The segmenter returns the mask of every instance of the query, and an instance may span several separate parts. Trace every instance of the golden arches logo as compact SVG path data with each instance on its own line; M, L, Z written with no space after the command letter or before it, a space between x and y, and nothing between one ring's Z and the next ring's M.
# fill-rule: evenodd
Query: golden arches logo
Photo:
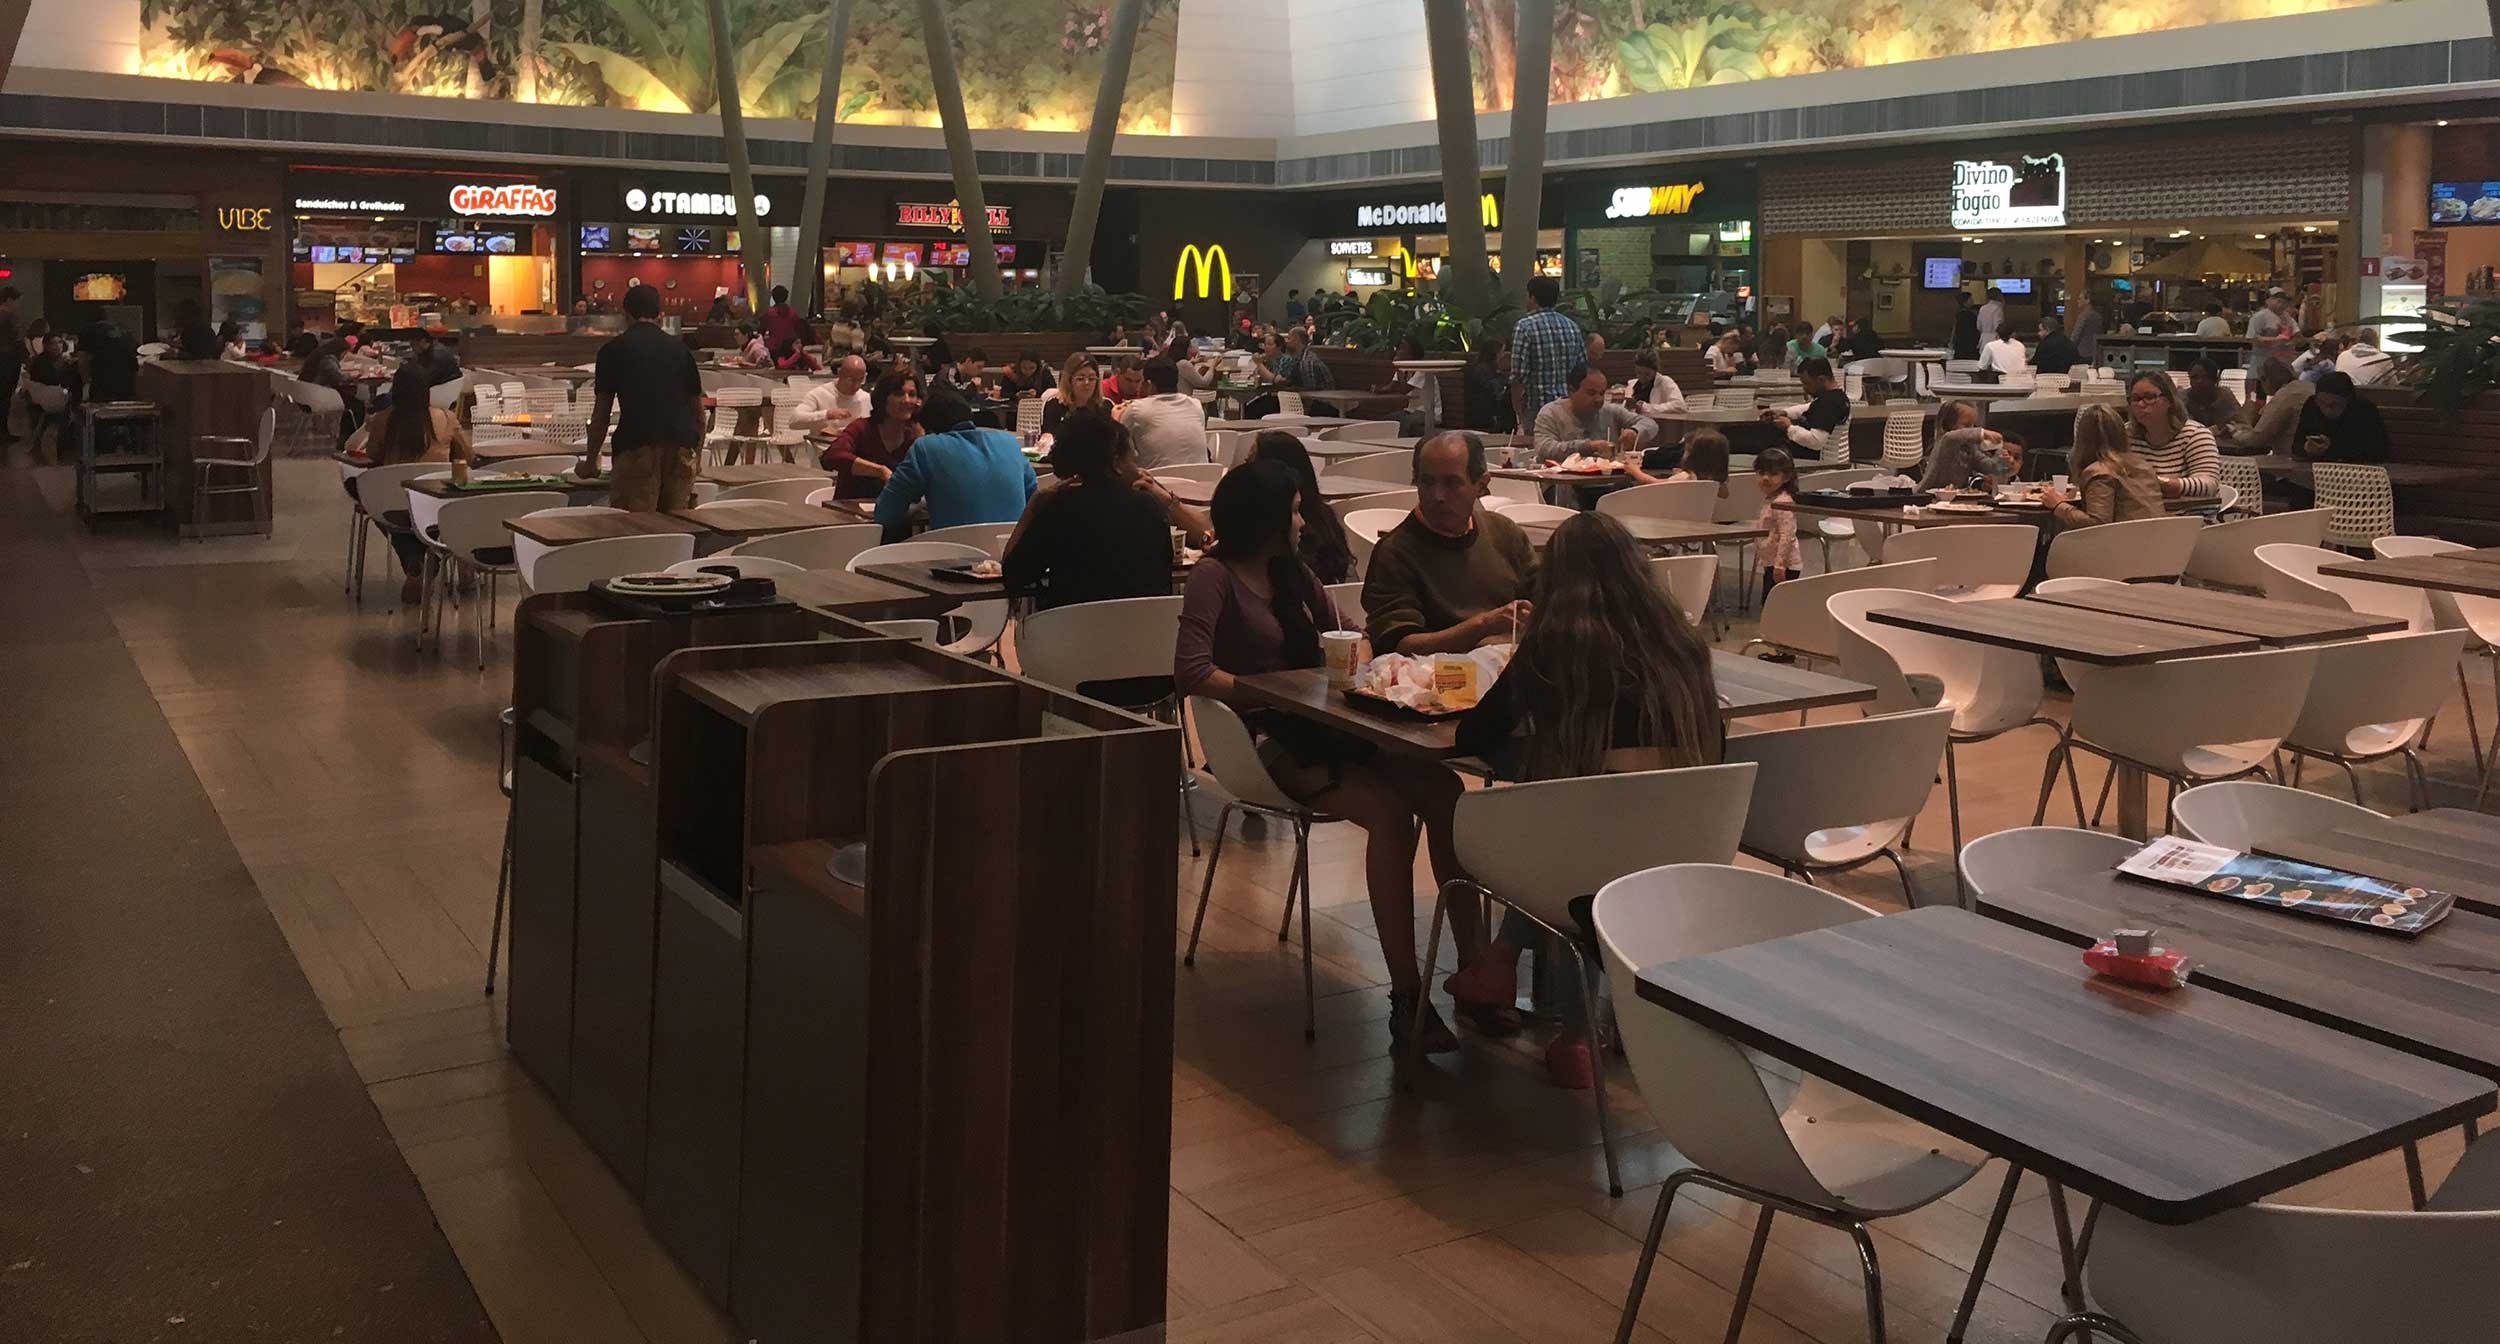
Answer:
M1193 243L1183 248L1176 263L1172 297L1177 300L1188 297L1185 281L1194 264L1196 296L1203 299L1213 297L1228 301L1232 296L1232 279L1228 258L1221 244L1200 245ZM1220 281L1218 287L1210 288L1210 278Z
M1482 225L1487 228L1500 228L1500 218L1498 200L1492 192L1482 194L1480 202Z

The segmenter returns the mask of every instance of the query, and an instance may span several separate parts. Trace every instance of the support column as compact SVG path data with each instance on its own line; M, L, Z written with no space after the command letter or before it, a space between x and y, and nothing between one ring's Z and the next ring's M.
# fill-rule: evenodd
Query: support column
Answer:
M799 222L802 262L792 285L794 307L803 314L819 310L825 289L822 253L823 220L848 23L852 0L832 0L824 61Z
M1053 292L1063 299L1075 295L1085 282L1099 211L1144 0L1118 0L1105 43L1103 69L1059 270L1053 279Z
M770 241L761 228L754 207L754 179L743 129L743 109L736 69L735 35L731 29L724 0L706 0L712 43L716 97L740 229L745 288L750 312L760 315L763 311Z
M1501 243L1501 292L1519 295L1534 271L1542 203L1542 181L1549 102L1553 24L1553 0L1518 0L1515 19L1516 41Z
M918 0L932 77L932 90L938 102L964 233L972 252L971 267L975 291L984 298L997 299L1002 292L1002 283L988 220L976 155L966 116L945 0Z
M1442 287L1446 296L1462 308L1482 311L1489 290L1484 227L1479 204L1481 187L1474 102L1468 52L1464 0L1424 0L1447 219L1447 250Z

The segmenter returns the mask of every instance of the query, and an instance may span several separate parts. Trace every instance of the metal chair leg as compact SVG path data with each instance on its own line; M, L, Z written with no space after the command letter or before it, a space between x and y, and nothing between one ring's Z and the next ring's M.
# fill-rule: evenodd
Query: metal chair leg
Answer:
M1629 1344L1640 1306L1674 1200L1681 1186L1692 1178L1695 1169L1685 1168L1670 1176L1660 1187L1652 1219L1641 1250L1620 1318L1614 1344Z
M2009 1165L2006 1178L1995 1204L1982 1241L1976 1253L1970 1276L1947 1335L1947 1344L1961 1344L2005 1224L2016 1196L2022 1172L2020 1168Z
M1868 1325L1868 1344L1883 1344L1886 1339L1879 1263L1870 1232L1863 1223L1853 1222L1848 1227L1861 1259Z
M1963 870L1961 854L1963 846L1961 819L1959 814L1958 777L1955 753L1949 736L1945 749L1945 769L1948 792L1949 825L1952 841L1952 859L1957 904L1967 910L1972 904Z
M1420 1055L1419 1043L1429 1005L1431 989L1437 970L1437 955L1452 888L1459 883L1445 883L1437 890L1415 1004L1411 1011L1409 1029L1405 1036L1411 1050Z
M1311 886L1307 858L1309 823L1308 818L1298 818L1296 824L1296 856L1295 863L1302 901L1302 955L1305 985L1306 1009L1306 1042L1316 1041L1315 981L1311 905Z
M1904 891L1906 908L1915 909L1917 906L1915 889L1898 852L1888 847L1878 853L1890 861L1895 868Z
M2071 752L2066 736L2062 733L2059 741L2050 748L2046 758L2043 777L2032 825L2039 826L2044 820L2046 807L2056 780L2059 763Z
M1184 965L1194 966L1194 958L1210 896L1214 874L1220 859L1230 817L1236 805L1227 801L1221 810L1215 834L1213 855L1207 861L1201 893L1192 923L1189 941L1183 959Z
M1576 938L1562 935L1559 939L1571 953L1578 979L1585 1017L1584 1028L1592 1065L1592 1098L1596 1111L1604 1157L1607 1165L1609 1195L1620 1199L1623 1190L1613 1128L1606 1102L1606 1087L1603 1061L1605 1052L1598 1042L1599 1005L1594 972Z
M487 959L484 993L490 997L494 993L501 938L506 914L510 880L513 867L513 829L515 804L508 800L494 911L490 932L490 944Z
M2408 1141L2404 1146L2403 1151L2408 1187L2413 1209L2417 1211L2423 1210L2427 1202L2427 1192L2419 1150L2416 1142Z
M1775 1211L1767 1205L1761 1208L1750 1242L1748 1256L1734 1299L1728 1327L1724 1338L1727 1344L1736 1344L1741 1334L1743 1324L1750 1307L1750 1300L1758 1279L1760 1264L1766 1250L1769 1234Z

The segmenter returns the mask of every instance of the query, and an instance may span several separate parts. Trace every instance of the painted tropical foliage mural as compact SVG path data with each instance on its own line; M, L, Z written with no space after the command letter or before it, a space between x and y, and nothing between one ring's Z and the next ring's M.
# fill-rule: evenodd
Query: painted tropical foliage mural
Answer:
M2097 4L2066 4L2045 0L1556 0L1550 98L1556 102L1575 102L1764 78L1827 71L2374 4L2385 0L2118 0ZM1477 103L1481 111L1508 108L1514 91L1515 0L1467 0Z
M141 0L141 73L167 77L696 113L714 112L720 99L708 24L693 0ZM1073 130L1087 124L1099 75L1111 0L953 0L950 9L969 119L975 127ZM728 0L741 105L750 116L805 118L814 116L827 11L824 0ZM872 124L937 125L923 41L913 0L854 0L840 94L844 120ZM1169 128L1179 0L1147 0L1120 128L1131 133L1162 133Z

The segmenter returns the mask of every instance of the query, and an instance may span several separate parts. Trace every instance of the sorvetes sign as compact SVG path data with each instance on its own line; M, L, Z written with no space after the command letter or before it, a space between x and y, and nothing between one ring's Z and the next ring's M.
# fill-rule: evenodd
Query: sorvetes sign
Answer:
M2039 156L2022 155L2013 165L1989 160L1956 160L1952 168L1950 221L1954 228L1981 229L2013 229L2059 227L2066 225L2066 169L2062 153Z
M1612 195L1604 217L1617 219L1672 216L1689 213L1706 188L1704 183L1695 181L1686 183L1643 187L1637 186L1616 189Z
M895 209L895 222L898 227L939 228L960 232L964 225L959 201L950 201L943 203L897 202ZM991 204L985 210L991 232L996 233L1012 232L1011 211L1007 205Z
M1355 240L1332 240L1329 244L1329 255L1338 257L1353 256L1367 257L1373 255L1375 246L1371 240L1359 239Z
M733 219L738 213L735 193L652 190L637 186L626 189L622 202L629 213ZM755 213L760 218L770 215L773 202L767 194L758 191L754 198Z

